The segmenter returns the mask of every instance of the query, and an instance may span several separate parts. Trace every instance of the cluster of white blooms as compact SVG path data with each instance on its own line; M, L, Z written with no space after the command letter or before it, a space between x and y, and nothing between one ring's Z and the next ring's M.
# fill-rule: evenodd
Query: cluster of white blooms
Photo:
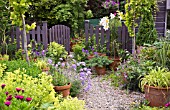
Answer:
M117 13L112 14L114 13L110 13L110 18L110 19L109 18L109 17L105 17L101 18L100 25L103 26L103 27L105 31L109 29L109 19L110 20L113 19L117 16L115 15L118 15L118 17L121 21L122 20L122 16L123 14L124 13L117 11Z

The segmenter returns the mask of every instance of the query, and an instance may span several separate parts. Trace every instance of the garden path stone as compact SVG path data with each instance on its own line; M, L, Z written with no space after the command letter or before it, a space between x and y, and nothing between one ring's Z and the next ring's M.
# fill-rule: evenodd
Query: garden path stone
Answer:
M132 103L139 103L140 100L143 100L144 96L142 93L137 92L133 92L128 94L126 90L121 90L112 86L110 86L110 81L103 80L103 77L105 76L99 76L92 78L91 81L92 86L90 90L86 92L81 92L81 94L79 94L78 98L82 100L85 100L86 105L85 106L86 110L130 110L130 107Z

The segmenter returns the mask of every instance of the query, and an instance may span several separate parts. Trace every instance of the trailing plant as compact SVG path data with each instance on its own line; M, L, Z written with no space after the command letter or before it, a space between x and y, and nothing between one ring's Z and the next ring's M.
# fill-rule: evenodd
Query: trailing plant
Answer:
M162 88L168 88L170 85L170 72L166 69L168 68L155 67L157 68L155 68L151 70L150 71L150 72L141 79L141 82L139 86L140 86L143 91L145 85L157 87Z
M55 42L51 42L48 47L48 52L47 50L46 56L51 58L55 63L56 64L59 60L59 58L66 58L68 53L67 51L66 51L64 46Z

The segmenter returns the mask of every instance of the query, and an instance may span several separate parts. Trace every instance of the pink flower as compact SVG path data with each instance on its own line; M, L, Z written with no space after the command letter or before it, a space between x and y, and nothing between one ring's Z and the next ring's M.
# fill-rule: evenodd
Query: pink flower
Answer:
M4 104L8 106L12 103L10 101L6 101Z
M11 101L12 99L12 95L9 95L6 99L6 100Z
M32 98L28 97L26 99L27 103L28 102L32 100Z
M2 89L7 85L3 84L1 85Z
M170 106L170 102L169 102L165 104L165 107L169 107Z
M7 95L10 93L6 92L4 93Z
M17 93L18 92L22 90L21 88L16 88Z
M22 100L24 97L25 96L16 95L15 98Z

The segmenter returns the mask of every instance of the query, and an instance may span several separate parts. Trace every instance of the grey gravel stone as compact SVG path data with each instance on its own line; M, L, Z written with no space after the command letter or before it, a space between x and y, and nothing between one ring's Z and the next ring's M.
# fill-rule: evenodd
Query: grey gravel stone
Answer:
M112 86L110 86L110 81L102 80L103 76L98 76L91 79L92 87L89 91L85 92L81 92L81 94L79 94L78 98L82 100L85 100L86 104L85 106L86 110L130 110L130 106L133 102L137 103L138 101L143 99L144 98L144 94L136 92L133 92L128 94L126 90L121 90Z

